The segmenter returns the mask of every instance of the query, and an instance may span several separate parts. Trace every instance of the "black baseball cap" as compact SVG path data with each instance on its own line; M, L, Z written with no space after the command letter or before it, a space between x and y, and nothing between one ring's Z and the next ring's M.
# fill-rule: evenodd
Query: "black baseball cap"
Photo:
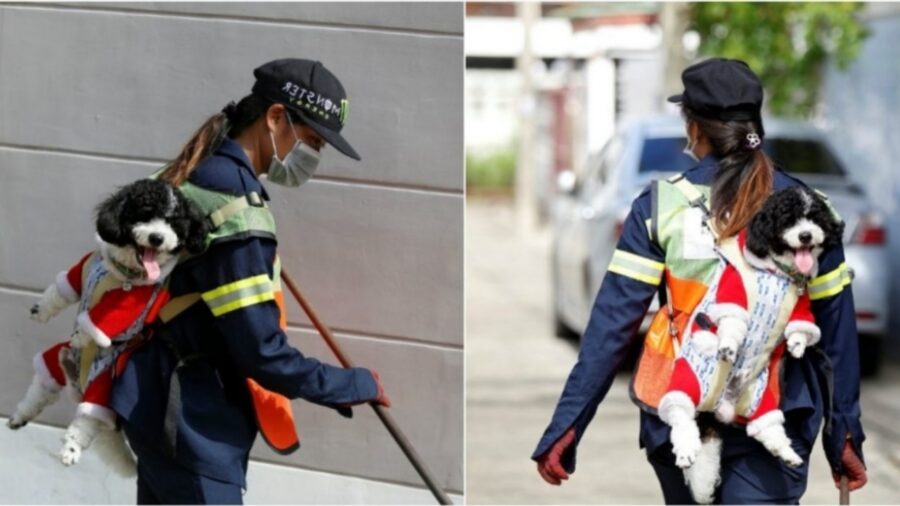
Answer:
M321 62L303 59L287 58L267 62L253 71L256 81L252 89L253 93L284 105L301 116L307 125L343 154L357 160L362 159L348 142L339 134L346 122L349 111L349 103L346 92L337 77L326 68Z
M702 117L727 121L738 121L761 120L761 108L763 100L763 87L759 79L746 63L739 60L719 58L712 58L690 66L683 71L682 78L685 92L668 97L669 102L680 103Z

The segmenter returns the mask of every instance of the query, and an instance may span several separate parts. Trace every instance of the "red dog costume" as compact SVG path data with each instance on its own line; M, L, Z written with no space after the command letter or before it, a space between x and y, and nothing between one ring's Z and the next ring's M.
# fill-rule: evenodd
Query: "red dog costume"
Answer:
M73 381L83 395L76 412L96 418L111 428L115 428L115 414L108 406L112 382L117 363L123 363L130 351L124 345L145 325L155 320L161 307L169 300L169 294L158 284L131 284L112 274L99 253L95 252L87 255L66 272L60 272L56 280L57 292L70 303L80 302L76 331L91 337L86 346L76 348L68 341L59 343L34 356L34 366L44 385L51 390L61 390L68 381ZM110 347L101 347L94 343L109 343Z

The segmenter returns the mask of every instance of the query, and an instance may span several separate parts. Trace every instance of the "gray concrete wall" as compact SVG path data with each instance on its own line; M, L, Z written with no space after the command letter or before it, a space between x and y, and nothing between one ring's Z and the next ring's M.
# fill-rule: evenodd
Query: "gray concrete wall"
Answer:
M831 64L826 70L822 95L822 117L836 147L850 172L872 196L873 200L884 214L892 263L888 268L891 274L892 328L900 324L900 217L900 165L900 60L900 7L895 4L871 4L867 12L866 21L871 33L857 59L843 73ZM888 352L896 358L900 358L900 336L892 334L886 341Z
M30 381L30 355L66 335L75 313L71 309L45 327L26 319L28 307L53 276L93 247L91 208L116 186L144 176L175 155L194 130L223 105L248 93L253 83L252 69L268 60L290 56L320 59L341 78L353 104L345 134L364 158L359 164L329 148L314 180L297 191L269 186L279 230L280 254L302 289L357 363L379 369L395 404L391 411L444 486L459 493L463 487L463 138L463 12L461 4L86 3L82 4L0 5L0 319L4 333L0 342L0 415L9 415ZM421 482L370 409L360 409L350 422L300 400L294 404L304 448L292 456L282 458L258 443L252 458L283 465L419 487ZM337 363L291 301L290 342L306 353ZM73 406L63 400L38 421L62 428L70 419ZM0 479L0 487L42 486L38 482L10 475ZM340 487L332 498L340 502Z

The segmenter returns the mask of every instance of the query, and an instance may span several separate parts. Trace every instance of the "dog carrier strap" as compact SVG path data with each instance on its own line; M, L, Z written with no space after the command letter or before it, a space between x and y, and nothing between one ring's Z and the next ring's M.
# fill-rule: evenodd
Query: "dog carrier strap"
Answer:
M266 204L257 192L252 192L248 194L237 198L210 213L207 217L213 229L216 229L229 220L233 216L249 207L267 207Z
M670 183L684 195L691 207L696 207L700 209L704 216L703 223L710 232L714 239L718 239L718 235L713 227L710 225L711 213L707 205L707 197L692 183L681 173L666 180Z
M159 318L163 323L167 323L186 310L202 298L199 292L193 292L173 298L167 302L165 306L159 311Z

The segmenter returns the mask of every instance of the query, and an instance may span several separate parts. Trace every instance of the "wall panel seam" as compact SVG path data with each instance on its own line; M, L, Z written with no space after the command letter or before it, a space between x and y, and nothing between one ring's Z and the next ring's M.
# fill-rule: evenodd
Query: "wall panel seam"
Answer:
M146 9L127 9L108 6L72 5L49 3L36 4L32 3L11 3L3 3L0 8L11 8L23 10L64 11L90 13L103 13L178 19L224 21L263 25L287 26L339 30L349 30L370 33L390 35L413 36L427 38L445 38L463 41L463 31L455 32L422 29L383 27L345 23L310 21L284 20L262 17L204 13L180 13L168 11L157 11Z
M441 351L450 351L459 352L464 351L464 345L409 336L395 335L329 326L330 330L339 338L384 342L407 345L422 348L428 348ZM12 295L37 298L41 296L43 290L36 290L32 288L0 283L0 294L6 293ZM315 332L315 328L311 324L292 323L287 326L289 330L308 332ZM48 285L53 281L49 278Z
M44 146L39 146L0 142L0 151L16 151L41 154L63 155L84 158L93 160L132 163L140 163L152 165L151 169L156 169L170 160L131 156ZM416 192L432 195L455 196L463 196L465 192L461 189L453 189L421 184L378 181L346 177L318 175L314 177L313 182L325 182L360 187L366 187L415 193ZM459 169L461 176L463 169L461 165Z

